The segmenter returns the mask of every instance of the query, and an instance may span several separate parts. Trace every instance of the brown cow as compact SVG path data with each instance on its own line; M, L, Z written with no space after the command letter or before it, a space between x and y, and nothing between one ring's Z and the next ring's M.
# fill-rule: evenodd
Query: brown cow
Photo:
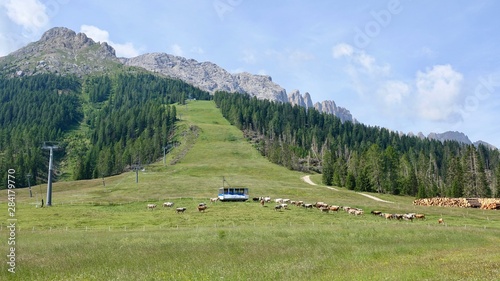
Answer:
M330 205L329 210L332 211L338 212L338 211L340 208L340 206L331 206Z
M444 224L444 220L441 218L439 219L438 220L439 225L440 224Z
M388 213L383 213L379 214L382 216L387 220L388 219L392 219L393 217L393 215Z
M205 205L200 205L197 207L199 212L205 212L205 211L207 208L207 206Z
M425 219L425 215L423 214L417 214L415 215L416 219L420 219L424 220Z

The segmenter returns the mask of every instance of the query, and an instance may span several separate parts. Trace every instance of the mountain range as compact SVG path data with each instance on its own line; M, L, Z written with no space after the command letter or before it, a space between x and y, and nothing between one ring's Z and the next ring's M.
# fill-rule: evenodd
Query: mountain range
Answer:
M199 62L195 60L163 53L150 53L131 58L118 58L113 48L105 42L96 42L82 33L77 33L70 29L63 27L55 27L45 32L39 41L34 42L0 59L0 71L4 76L11 77L29 76L44 73L72 74L80 77L86 75L94 73L108 73L118 68L137 67L169 77L182 80L212 94L217 91L246 93L257 98L286 103L286 102L307 108L314 108L321 112L335 115L344 122L349 121L354 123L358 122L347 109L339 106L332 100L313 103L310 95L307 91L302 95L299 90L293 90L288 94L284 88L272 81L271 76L250 74L246 72L238 73L231 73L219 66L211 62ZM427 137L431 139L446 140L455 140L467 144L473 144L464 133L457 132L446 132L441 134L431 133ZM483 144L493 148L491 144L481 141L476 141L474 145ZM418 136L425 137L421 132Z

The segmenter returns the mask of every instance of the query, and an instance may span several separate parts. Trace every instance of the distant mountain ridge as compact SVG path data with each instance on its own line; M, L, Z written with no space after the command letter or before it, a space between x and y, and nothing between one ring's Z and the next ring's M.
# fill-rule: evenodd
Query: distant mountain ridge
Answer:
M39 41L34 42L0 59L0 70L9 77L28 76L43 73L51 73L72 74L80 77L86 75L97 72L108 72L121 65L138 67L173 78L177 78L211 93L218 91L245 93L260 99L266 99L279 102L290 102L290 98L287 94L285 89L273 82L271 77L266 75L256 75L245 72L232 74L212 62L199 62L195 60L163 53L153 53L145 54L132 58L117 58L114 49L105 42L96 42L89 38L83 33L77 33L70 29L63 27L55 27L44 33ZM333 101L326 101L314 107L321 111L338 116L342 121L355 121L347 109L336 106ZM293 103L301 105L303 103Z
M498 148L486 142L481 140L473 142L469 139L469 137L462 132L454 131L445 131L447 132L440 133L436 133L432 132L426 137L423 133L419 132L416 136L420 138L422 139L425 138L436 140L438 140L442 142L447 141L455 141L468 145L473 145L475 146L484 145L492 149L498 149ZM415 136L411 131L408 135L413 136Z
M340 118L343 122L347 121L356 122L349 110L337 106L334 101L325 101L312 105L312 101L309 93L305 93L304 97L301 96L299 91L295 90L288 94L284 88L273 82L271 77L266 75L256 75L245 72L241 73L232 74L215 64L210 62L199 62L195 60L163 53L151 53L132 58L119 58L126 66L135 66L143 68L150 71L160 73L166 76L180 79L211 93L218 91L245 93L258 98L281 102L287 102L307 108L316 108L318 111L334 115Z
M442 142L446 140L453 140L466 144L471 145L472 143L468 137L464 133L456 131L446 131L448 132L440 133L431 133L427 136L429 139L433 139L438 140Z
M292 104L307 108L314 108L321 112L334 115L343 121L358 122L347 109L336 105L335 101L329 100L313 103L309 92L301 95L299 90L294 90L287 94L286 90L279 85L273 82L271 77L266 75L256 75L245 72L233 74L211 62L199 62L195 60L163 53L153 53L145 54L132 58L117 58L114 48L104 42L96 42L82 33L77 33L70 29L63 27L55 27L44 33L40 40L32 43L4 57L0 57L0 74L9 77L15 77L35 75L41 73L49 73L72 74L80 77L94 73L105 73L113 71L113 69L126 66L137 67L172 78L177 78L208 92L212 93L219 91L246 93L257 98ZM462 143L478 145L483 144L493 148L495 147L483 141L472 142L465 134L458 132L446 132L444 133L432 133L426 136L430 139L445 140L455 140ZM421 132L418 137L425 137Z

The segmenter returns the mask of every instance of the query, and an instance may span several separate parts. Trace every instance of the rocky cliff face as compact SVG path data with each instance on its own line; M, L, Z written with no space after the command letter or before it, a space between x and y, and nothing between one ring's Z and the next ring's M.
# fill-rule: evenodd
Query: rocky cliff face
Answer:
M30 44L0 59L0 72L9 77L40 74L49 72L82 76L95 72L106 72L123 65L138 67L173 78L179 79L212 93L219 91L246 93L261 99L266 99L279 102L288 102L309 108L315 108L323 112L336 115L344 121L354 121L347 109L337 107L333 101L327 101L313 105L309 92L303 96L297 91L292 93L293 98L289 98L284 88L273 82L271 76L261 75L254 75L246 72L242 73L232 74L212 62L199 62L195 60L163 53L151 53L132 58L117 58L114 49L105 42L97 43L82 33L77 33L67 28L61 27L56 27L45 32L39 41Z
M470 140L464 133L455 131L446 131L448 132L440 133L430 133L427 137L430 139L434 139L443 142L446 140L451 140L458 141L458 142L470 145L472 143Z
M320 112L334 115L340 118L343 122L347 121L354 122L358 122L352 116L349 110L337 106L334 101L324 101L320 103L318 102L313 105L311 98L308 92L306 92L303 97L298 90L293 90L288 96L288 100L292 105L296 105L304 107L307 109L310 108L314 108Z
M169 77L180 79L202 89L212 93L219 91L246 93L261 99L266 99L283 102L287 102L286 91L282 87L272 82L271 76L255 75L244 73L232 74L217 65L210 62L199 62L195 60L171 55L163 53L151 53L128 59L120 58L124 65L141 67L147 70L159 73Z
M31 43L24 47L4 57L0 58L0 71L11 77L16 76L31 75L50 72L52 73L73 74L80 76L98 71L105 71L110 69L114 65L118 65L119 62L115 55L115 50L105 42L101 43L97 43L82 33L76 33L69 29L62 27L56 27L45 32L39 41Z

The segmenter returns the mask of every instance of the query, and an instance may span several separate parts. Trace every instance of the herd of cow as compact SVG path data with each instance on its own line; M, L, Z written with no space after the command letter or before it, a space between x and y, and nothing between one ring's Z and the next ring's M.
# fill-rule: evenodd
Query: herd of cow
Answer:
M278 198L274 200L275 205L274 208L275 211L288 210L288 206L291 205L301 207L308 209L316 208L322 212L326 213L331 212L338 212L339 210L343 210L349 214L357 216L365 214L362 209L345 206L330 205L324 202L317 202L313 204L309 203L304 203L304 201L296 201L288 199ZM393 220L391 219L400 220L412 221L415 219L425 220L425 214L411 213L400 214L396 213L387 213L380 211L372 210L374 211L369 212L374 215L383 217L387 220ZM259 202L263 206L267 203L271 203L271 197L254 197L253 200ZM439 225L445 223L441 217L438 221Z
M352 215L356 216L363 215L364 211L359 208L344 206L330 205L324 202L308 203L304 203L304 201L296 201L288 199L278 198L274 200L275 205L273 210L277 211L288 210L290 205L310 209L316 208L323 213L336 212L342 210ZM380 211L372 210L370 213L374 215L383 217L387 220L401 220L412 221L415 219L425 220L425 215L416 213L407 213L403 214L393 213L387 213ZM267 203L271 203L271 197L254 197L253 201L259 202L263 207ZM206 203L199 203L196 209L200 212L204 212L208 207ZM162 207L172 208L175 204L172 202L164 202ZM184 213L187 208L185 207L178 207L174 210L178 213ZM153 210L158 206L155 204L148 204L146 209ZM214 203L219 200L216 196L215 198L210 198L210 202ZM439 224L444 224L442 217L438 221Z
M197 207L198 211L201 212L205 212L205 211L208 207L206 203L199 203ZM188 209L185 207L178 207L175 209L176 213L183 213ZM163 205L163 207L173 208L174 204L173 202L164 202ZM155 204L147 204L147 209L149 210L153 210L158 206ZM214 202L213 200L212 202Z

